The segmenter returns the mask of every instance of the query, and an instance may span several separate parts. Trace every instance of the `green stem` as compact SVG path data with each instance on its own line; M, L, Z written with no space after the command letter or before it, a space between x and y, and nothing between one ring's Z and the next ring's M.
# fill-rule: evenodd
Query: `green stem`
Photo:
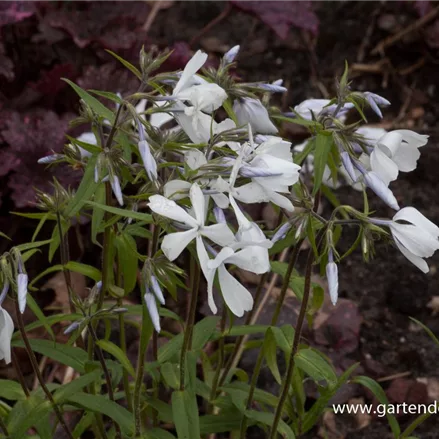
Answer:
M30 397L30 393L25 381L23 374L20 367L19 362L14 349L12 348L11 350L13 366L17 374L18 380L19 381L23 391L28 399Z
M158 360L158 336L157 332L154 331L152 337L153 362L157 362ZM157 401L159 394L159 382L155 379L153 379L153 396ZM156 427L158 426L158 411L154 409L153 410L153 426Z
M195 318L198 296L200 276L200 268L194 256L191 258L190 269L191 287L190 308L188 313L185 327L183 343L181 351L180 364L180 389L182 392L185 388L186 355L192 344L192 335Z
M98 344L98 339L95 331L92 324L88 324L88 329L93 340L94 345L97 356L102 368L106 382L109 398L111 401L115 402L113 386L111 380L111 376L106 364L105 359L101 350ZM116 438L121 439L121 432L120 427L116 421L112 420L115 427L116 433Z
M124 313L118 313L119 327L119 335L120 347L125 355L127 355L126 333ZM132 400L130 387L129 380L129 375L125 368L123 370L123 384L126 398L128 410L131 411L133 410ZM118 307L122 307L123 305L122 299L118 299Z
M7 425L4 423L3 418L0 417L0 430L2 430L3 434L8 438L10 437L8 432Z
M224 353L225 345L224 334L226 325L227 315L227 308L225 305L223 308L220 326L221 336L219 340L218 355L218 365L217 363L215 374L212 382L212 386L210 396L210 404L214 401L217 395L217 390L219 386L221 372L224 365Z
M291 254L288 266L283 281L277 305L271 320L271 326L275 326L276 324L285 299L288 288L290 283L290 279L297 261L300 249L303 242L303 239L296 243ZM246 406L249 410L252 405L255 391L260 372L262 368L264 360L264 354L262 348L259 352L252 376L249 393ZM248 423L245 415L241 423L240 438L245 439Z
M308 253L305 272L305 278L304 293L298 319L296 326L290 358L281 393L276 410L271 432L270 439L275 439L277 435L277 429L281 418L283 407L286 401L292 381L293 377L295 362L295 356L298 350L299 344L304 323L311 289L311 283L312 265L314 257L313 251L311 248Z
M141 411L141 401L140 396L143 383L144 372L145 356L151 332L151 324L149 315L146 307L143 303L142 310L142 323L140 341L135 382L133 400L133 406L135 422L135 437L140 437L142 428Z
M51 404L56 416L69 439L74 439L71 432L64 419L61 410L53 398L53 397L46 385L40 371L38 362L32 349L28 338L26 333L25 326L23 320L22 315L19 309L18 301L15 301L15 306L16 316L20 333L22 337L25 347L33 369L36 376L43 391L46 395Z

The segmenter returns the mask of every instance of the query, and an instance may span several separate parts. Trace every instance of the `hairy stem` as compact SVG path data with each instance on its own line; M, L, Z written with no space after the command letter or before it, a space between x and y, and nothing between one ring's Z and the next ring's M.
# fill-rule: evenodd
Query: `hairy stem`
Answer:
M300 309L298 320L296 325L291 354L289 363L285 377L283 381L283 386L276 410L271 432L270 439L275 439L277 435L277 428L281 419L283 407L286 401L292 381L295 363L295 356L298 350L300 339L306 315L306 312L310 295L311 285L312 264L314 257L313 251L311 248L308 253L305 272L305 278L304 293Z
M61 410L53 398L53 397L46 385L40 371L38 362L32 349L29 340L27 336L23 319L21 313L19 309L18 301L15 301L15 308L16 314L19 330L21 335L29 358L34 372L43 391L49 400L51 404L56 416L58 419L68 438L73 439L72 434L63 417Z
M180 389L182 392L185 388L186 357L187 353L191 348L192 340L192 335L198 298L198 294L200 277L200 268L194 257L191 257L190 269L191 287L190 307L188 313L185 327L183 343L181 351L180 366Z

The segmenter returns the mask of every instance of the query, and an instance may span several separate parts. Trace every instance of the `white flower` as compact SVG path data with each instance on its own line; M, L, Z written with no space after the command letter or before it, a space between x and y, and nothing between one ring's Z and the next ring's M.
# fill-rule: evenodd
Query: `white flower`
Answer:
M213 283L216 271L217 272L221 291L224 299L231 312L240 318L246 311L252 310L253 305L253 298L250 292L228 272L225 264L232 264L242 269L258 274L264 273L270 271L270 265L268 251L272 244L265 236L257 224L249 221L241 211L232 197L230 197L230 201L237 217L239 228L236 244L223 248L213 260L209 259L205 247L201 245L198 249L199 241L197 241L197 249L200 260L200 265L208 283L208 304L213 313L216 314L217 310L213 296Z
M324 112L329 114L335 111L337 105L335 104L328 105L331 101L327 99L307 99L298 105L294 107L294 111L302 117L308 120L312 120L312 113L316 117L324 111ZM344 121L346 113L355 106L351 103L345 103L338 113L337 118Z
M192 216L174 202L160 195L154 195L150 197L148 205L153 212L176 221L190 229L186 231L168 234L163 239L161 248L168 259L172 261L176 259L191 241L197 238L197 242L203 236L221 246L230 245L235 241L233 234L226 224L216 224L208 226L205 225L206 209L205 198L198 184L194 183L191 187L190 194L194 216Z
M333 305L336 305L338 298L338 289L339 285L338 278L338 268L337 264L333 260L333 252L330 248L328 255L328 262L326 266L326 274L328 282L328 285L330 296L331 301Z
M20 312L23 314L25 310L26 306L26 299L28 291L27 289L28 283L28 275L24 273L19 273L17 277L17 293Z
M417 162L420 156L419 148L425 145L428 140L428 136L418 134L409 130L396 130L385 134L377 141L370 155L370 166L372 170L379 175L386 185L397 179L399 171L406 172L412 171L416 168Z
M280 193L289 193L289 187L293 185L298 181L300 173L300 166L293 163L291 148L291 143L283 140L277 137L269 137L268 140L256 147L250 141L250 146L244 144L240 155L242 156L240 160L236 160L234 166L240 170L243 162L245 167L253 168L259 171L264 169L271 175L251 178L251 183L238 187L234 187L234 180L230 182L231 194L237 199L245 203L271 202L289 211L293 211L294 207L289 199Z
M422 271L427 274L429 267L423 258L431 257L435 251L439 249L439 228L416 209L412 207L405 207L394 216L392 221L388 223L396 245L406 258ZM398 222L403 220L405 223Z
M234 101L233 108L237 118L239 125L243 125L250 124L254 132L266 134L276 134L278 131L275 125L271 121L267 110L259 99L247 98L239 98Z
M196 73L205 63L207 61L208 55L202 51L198 50L191 59L186 65L173 91L173 96L178 96L179 93L192 86L199 83L198 81L194 81L194 77Z
M0 360L4 359L7 365L11 362L11 341L14 330L14 326L12 318L6 310L1 307L6 296L9 288L9 284L6 280L2 292L0 296Z

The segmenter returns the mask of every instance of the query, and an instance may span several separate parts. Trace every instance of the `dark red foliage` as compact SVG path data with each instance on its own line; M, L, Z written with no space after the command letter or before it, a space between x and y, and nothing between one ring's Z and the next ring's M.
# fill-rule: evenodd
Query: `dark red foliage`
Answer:
M2 149L0 171L0 176L4 176L10 173L7 186L12 190L11 197L17 207L24 207L34 200L35 194L34 188L37 187L42 190L50 191L53 174L61 183L68 184L76 181L76 173L65 168L59 167L47 169L44 165L40 165L36 162L41 157L61 150L65 140L65 135L68 125L68 120L72 118L72 114L60 119L53 111L37 110L23 115L15 112L9 114L0 135L7 146Z
M291 26L310 31L316 35L318 33L319 19L313 11L311 1L253 1L231 0L232 4L243 11L254 15L258 18L274 31L281 39L286 39L290 30Z
M10 24L14 24L34 15L34 6L32 2L14 1L4 1L0 3L0 28L6 25Z
M44 95L55 95L62 89L67 86L66 82L61 79L64 78L72 79L74 75L74 69L73 65L69 63L55 65L52 69L42 72L40 77L38 81L29 83L30 87L31 87Z
M136 40L136 30L147 18L149 7L145 2L84 2L79 5L63 1L60 8L58 4L49 4L48 11L43 20L44 25L64 30L69 34L78 47L85 48L92 42L96 42L106 48L116 50L130 48Z

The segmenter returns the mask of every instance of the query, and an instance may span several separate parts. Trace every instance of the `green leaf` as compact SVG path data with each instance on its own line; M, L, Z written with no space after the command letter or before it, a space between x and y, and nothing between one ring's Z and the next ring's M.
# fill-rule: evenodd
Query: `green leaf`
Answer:
M422 328L424 329L424 330L429 336L432 340L434 342L439 346L439 340L435 335L428 327L418 320L412 317L409 317L410 319L411 320L417 324Z
M110 50L106 49L107 52L113 56L119 61L135 75L136 75L138 79L142 80L142 75L140 71L133 65L115 53Z
M369 389L374 395L380 403L386 406L390 404L385 393L381 386L374 380L372 378L364 376L357 376L351 381L361 385ZM395 438L399 438L401 432L400 427L397 420L394 415L391 414L386 411L386 416L389 424L391 428L393 434Z
M68 270L82 274L87 277L88 277L96 282L97 282L102 279L101 278L101 274L100 270L92 266L78 262L74 261L69 261L65 266Z
M105 214L104 210L95 207L93 210L92 217L91 234L92 242L98 245L97 238L97 234L99 233L99 229L102 222ZM105 184L102 183L97 186L94 196L94 200L100 204L105 204L106 194L105 188Z
M80 348L52 342L53 341L34 339L30 339L29 342L33 351L37 352L72 368L81 373L84 373L84 365L87 360L88 362L88 356L86 352ZM24 344L22 340L13 340L12 345L16 347L24 347Z
M263 349L265 359L270 370L278 384L281 384L282 380L277 363L277 345L276 340L272 331L272 328L268 328L265 334L264 341L262 349Z
M126 409L117 403L110 400L106 397L101 395L93 395L86 393L80 392L69 397L68 402L87 410L104 414L112 419L117 423L118 423L123 433L129 435L133 435L134 431L133 415Z
M316 194L321 185L324 172L327 163L333 140L331 135L327 135L322 133L319 133L314 140L315 144L314 157L314 184L313 188L312 195Z
M59 228L58 224L55 224L52 235L52 237L49 248L49 262L51 262L55 253L60 245L61 240L59 232ZM67 233L69 229L70 225L70 224L65 221L61 221L61 228L63 236L64 237Z
M114 207L108 206L90 201L88 201L87 204L111 213L124 217L136 219L148 223L152 223L152 216L149 214L127 210Z
M409 425L402 433L399 437L398 439L418 439L416 438L408 436L416 429L416 428L427 420L432 414L437 414L435 413L427 412L420 415L412 422Z
M229 433L232 431L239 430L241 423L242 419L242 415L239 411L235 410L232 412L222 412L218 415L206 415L200 417L200 433L204 435L216 433Z
M324 380L328 383L329 386L334 386L337 382L337 377L333 368L323 356L315 350L310 348L300 349L295 356L295 362L298 367L317 382Z
M46 213L40 220L36 228L32 237L31 242L34 242L39 233L44 225L49 216L49 213Z
M120 98L117 94L110 92L96 90L90 89L89 91L94 94L98 96L103 97L116 103L120 105L121 104L123 103L123 99Z
M126 355L120 347L113 343L109 341L105 340L100 340L96 343L104 350L114 356L131 376L134 377L137 375L130 361Z
M117 250L118 261L123 277L123 282L124 290L126 294L130 293L136 285L138 268L138 255L136 242L132 236L125 234L115 236L114 244Z
M268 325L237 325L239 326L234 326L227 332L226 333L227 336L241 336L265 333L266 331L269 327Z
M65 216L70 218L77 214L85 203L89 200L96 190L99 184L95 182L94 176L95 168L97 160L97 156L92 156L94 157L89 157L85 171L80 184L74 196L71 200L67 206L65 210Z
M252 410L247 410L245 414L250 419L252 419L259 423L267 426L271 428L273 424L274 420L274 413L266 413L258 411ZM292 429L281 419L278 425L278 431L282 436L284 438L291 439L295 439L295 435Z
M65 78L62 79L69 84L86 104L99 116L110 121L111 124L113 124L115 118L113 112L107 108L99 101L73 82Z
M65 402L69 397L83 390L83 388L96 381L101 377L102 371L98 369L94 371L81 376L75 379L69 383L61 386L56 390L53 396L56 403L61 404Z
M315 144L313 140L314 139L310 139L307 143L304 149L300 152L296 154L295 154L293 159L295 164L300 165L312 151L314 148Z
M22 400L26 399L26 395L25 395L23 390L20 385L20 384L15 381L10 380L0 379L0 398L7 399L13 401Z
M169 363L165 363L161 366L160 370L164 380L167 385L171 388L175 390L179 388L180 384L179 375L178 365L177 364Z
M191 394L191 392L185 391L174 391L172 395L172 409L173 417L178 437L178 439L196 439L200 438L200 431L198 407L195 394Z
M195 325L193 331L192 350L199 350L203 349L206 344L210 339L214 333L220 319L219 317L210 316L205 318L199 322Z
M142 438L149 439L175 439L175 436L169 432L163 429L157 428L153 428L148 430L143 434Z
M48 239L50 240L39 241L30 243L23 244L16 246L17 249L21 252L22 252L43 246L51 243L52 239Z
M26 298L26 302L29 307L34 314L37 319L41 322L46 330L50 335L53 341L54 339L55 341L55 335L50 325L47 320L46 316L40 308L37 303L30 294L27 294Z

